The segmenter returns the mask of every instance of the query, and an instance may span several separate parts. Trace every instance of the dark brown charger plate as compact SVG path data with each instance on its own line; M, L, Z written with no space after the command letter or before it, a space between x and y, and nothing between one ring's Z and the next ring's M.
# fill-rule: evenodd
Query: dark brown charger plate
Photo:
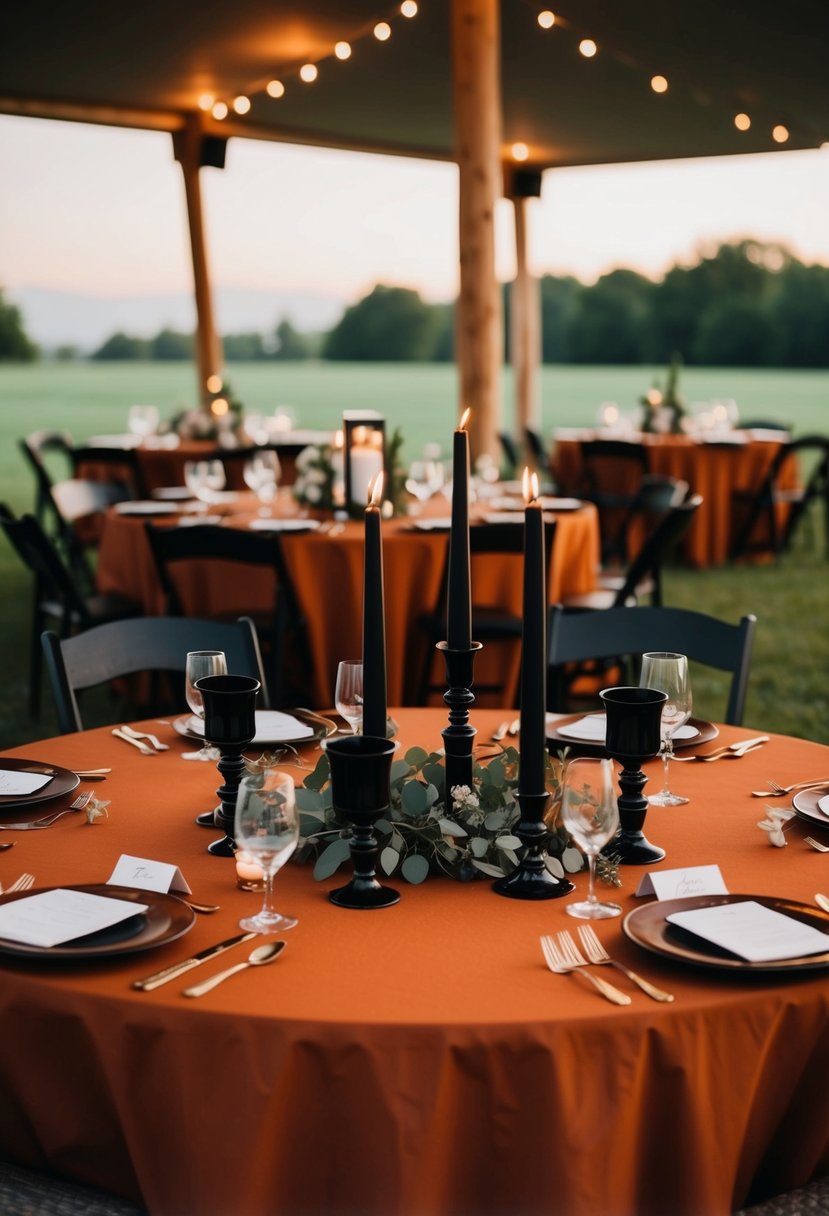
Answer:
M829 968L829 935L826 951L821 954L773 961L751 962L742 959L689 932L667 922L666 917L672 913L753 900L772 910L782 913L829 934L829 914L816 907L796 901L770 896L741 894L701 896L651 902L633 910L622 921L622 930L629 939L646 951L686 964L746 974L762 974L772 972L801 972Z
M829 829L829 816L818 809L818 802L829 795L829 783L819 788L799 791L795 793L792 799L793 808L799 817L826 829Z
M0 938L0 954L45 960L93 960L135 953L171 942L189 931L195 920L195 912L183 901L169 894L105 884L91 884L77 885L60 884L56 886L11 893L0 897L0 905L54 889L72 890L149 905L146 913L140 913L106 930L53 947L39 947Z
M580 740L560 734L560 728L584 718L590 710L559 719L553 724L547 724L546 737L548 743L560 747L566 746L593 754L605 754L604 744L587 740ZM688 725L696 727L699 733L692 738L676 740L673 747L678 751L700 746L718 737L719 731L716 725L706 720L692 717L688 721Z
M0 815L7 810L15 810L32 806L51 800L73 791L81 782L76 773L58 766L39 761L4 757L0 759L0 768L10 771L26 772L34 774L49 774L53 777L45 786L29 795L21 797L12 795L0 795Z

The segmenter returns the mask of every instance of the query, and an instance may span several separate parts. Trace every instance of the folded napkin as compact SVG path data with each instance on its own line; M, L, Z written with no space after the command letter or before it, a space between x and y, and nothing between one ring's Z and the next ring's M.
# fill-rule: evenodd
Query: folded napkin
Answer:
M259 745L312 738L315 732L313 727L286 713L269 710L257 710L255 714L256 733L252 742ZM204 721L193 716L188 724L194 734L204 735Z
M582 741L603 743L605 741L606 719L604 713L595 713L568 724L556 727L556 733L561 736ZM699 734L698 728L689 724L680 727L674 732L673 740L692 739Z
M293 518L256 518L249 523L250 530L274 532L288 532L311 531L320 528L320 522L315 519Z

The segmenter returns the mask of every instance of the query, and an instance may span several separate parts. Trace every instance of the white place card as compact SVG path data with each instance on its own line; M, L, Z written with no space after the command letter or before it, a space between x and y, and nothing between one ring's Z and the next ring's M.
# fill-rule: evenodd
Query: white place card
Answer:
M683 898L694 896L729 893L718 865L713 864L650 872L644 875L635 891L636 896L654 895L660 900Z
M148 905L66 889L54 889L10 902L0 906L0 938L32 946L48 948L65 943L110 927L147 910Z
M666 920L750 962L763 962L795 958L829 952L829 934L751 900L669 914Z
M45 787L53 778L53 774L36 773L17 770L8 770L0 769L0 795L7 797L25 797Z
M107 881L107 885L116 885L149 890L161 893L176 891L191 894L191 890L178 866L172 864L126 855L121 855L110 877Z

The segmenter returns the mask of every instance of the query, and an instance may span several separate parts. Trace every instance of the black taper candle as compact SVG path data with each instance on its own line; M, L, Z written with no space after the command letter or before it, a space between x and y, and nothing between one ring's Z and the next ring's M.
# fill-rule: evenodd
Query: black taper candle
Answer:
M382 501L383 475L379 474L371 488L369 504L365 511L364 535L365 539L363 605L363 735L385 739L387 728L387 700L385 628L381 514L380 505Z
M523 606L522 650L520 688L520 747L519 790L525 794L541 794L546 792L545 769L546 747L546 664L547 596L543 514L538 498L538 476L525 470L524 477L525 512L524 533Z
M447 640L449 648L456 650L468 650L471 645L471 589L468 494L469 470L469 451L468 434L465 428L470 412L467 408L453 436L453 469L451 529L449 540L449 562L447 608Z

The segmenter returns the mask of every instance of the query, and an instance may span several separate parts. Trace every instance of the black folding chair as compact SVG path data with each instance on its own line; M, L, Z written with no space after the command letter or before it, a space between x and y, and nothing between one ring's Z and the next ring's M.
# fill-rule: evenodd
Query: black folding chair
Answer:
M187 652L195 650L220 650L226 653L228 672L258 678L263 686L257 704L267 708L269 699L255 627L249 617L230 623L175 617L149 617L106 623L74 637L61 640L53 631L44 631L41 640L61 733L73 733L84 729L76 693L137 673L185 673Z
M644 477L649 471L648 449L641 443L607 439L595 439L581 442L582 483L578 491L581 497L595 504L599 512L600 524L602 564L617 563L624 564L627 559L627 534L632 512L636 509Z
M36 519L52 536L56 535L55 509L51 497L51 488L56 480L62 480L71 474L73 468L72 455L72 438L70 434L52 429L44 429L33 432L18 441L21 452L35 479L35 494L33 512ZM60 477L55 479L46 462L54 455L60 468Z
M619 607L604 611L572 614L557 605L552 609L548 653L548 709L561 712L567 711L567 666L611 660L614 666L631 656L639 656L647 651L673 651L686 654L691 660L732 674L724 721L739 726L743 717L757 617L750 614L743 616L737 626L703 614L685 609L658 607Z
M790 441L781 446L763 481L754 493L736 492L733 497L732 506L736 521L730 556L732 560L760 553L772 552L776 557L787 551L797 529L810 512L813 504L822 502L825 525L825 541L829 555L829 437L813 434ZM793 460L805 464L805 473L797 486L786 485L785 468Z

